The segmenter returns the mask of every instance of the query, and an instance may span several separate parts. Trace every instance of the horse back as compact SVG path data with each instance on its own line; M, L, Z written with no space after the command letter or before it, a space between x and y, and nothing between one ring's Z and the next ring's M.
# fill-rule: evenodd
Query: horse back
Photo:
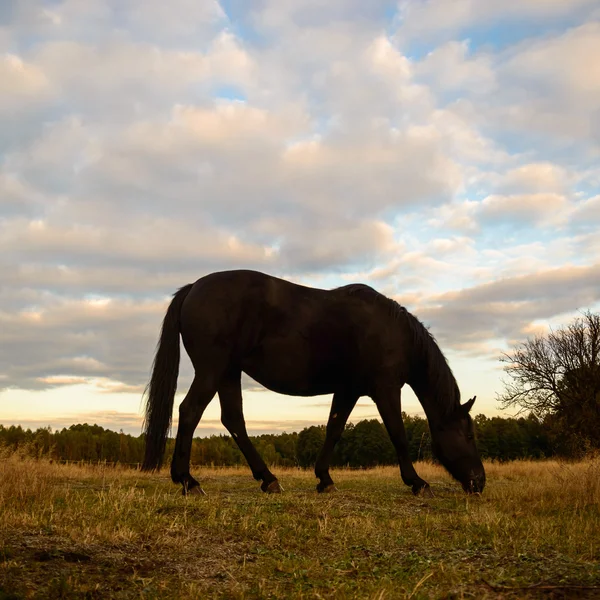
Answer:
M192 288L182 308L181 321L182 336L193 363L195 353L217 348L226 349L229 357L237 362L246 373L270 389L294 395L311 395L333 391L346 382L371 379L373 372L394 361L394 328L389 317L368 294L312 288L253 271L240 270L214 273L198 280Z

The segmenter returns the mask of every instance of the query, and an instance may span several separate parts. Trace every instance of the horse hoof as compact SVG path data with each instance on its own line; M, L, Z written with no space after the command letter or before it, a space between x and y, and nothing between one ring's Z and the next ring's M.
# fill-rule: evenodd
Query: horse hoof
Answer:
M332 493L337 491L337 488L334 483L332 483L323 488L319 488L321 487L317 486L317 491L320 493Z
M261 487L265 493L279 493L283 492L283 489L278 480L274 480L265 487Z
M203 489L199 486L195 486L189 489L188 488L187 494L191 495L195 495L206 496L206 494ZM184 489L183 494L186 495L185 491Z
M428 484L427 484L423 486L413 486L413 494L417 496L421 496L425 498L433 498L434 496L433 492Z

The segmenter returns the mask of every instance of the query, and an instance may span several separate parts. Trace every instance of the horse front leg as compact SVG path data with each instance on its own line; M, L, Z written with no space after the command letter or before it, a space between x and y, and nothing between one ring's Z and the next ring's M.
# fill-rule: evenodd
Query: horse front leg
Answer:
M421 493L433 497L429 484L418 475L410 458L407 437L401 414L400 389L395 386L381 389L374 394L373 399L383 420L384 424L396 451L402 479L404 483L412 488L413 494L417 495Z
M333 397L331 408L326 430L326 439L315 464L315 471L316 477L320 480L317 486L317 492L328 492L335 491L335 486L329 472L329 467L331 459L335 446L341 437L348 419L358 399L358 395L350 392L336 392Z

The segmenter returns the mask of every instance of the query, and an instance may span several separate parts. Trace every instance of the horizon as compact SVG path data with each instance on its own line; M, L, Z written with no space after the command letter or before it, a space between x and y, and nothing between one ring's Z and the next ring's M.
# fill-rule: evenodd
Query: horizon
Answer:
M600 69L592 59L600 54L600 8L596 0L525 0L491 4L454 0L295 3L173 0L168 10L156 0L128 0L118 7L107 0L92 0L82 5L65 0L34 0L0 5L0 321L0 423L59 427L95 421L104 428L141 433L142 399L166 307L176 289L214 271L248 267L321 289L362 282L399 302L430 328L456 377L463 401L477 395L472 414L512 416L497 405L504 375L498 357L528 338L568 324L584 310L600 311ZM277 395L244 377L244 409L249 435L327 423L331 395L306 398ZM227 435L215 396L196 431ZM183 349L174 414L191 381L191 365ZM379 417L374 403L364 396L348 421ZM402 411L425 416L412 390L403 387Z
M20 423L0 423L0 428L20 427L25 431L30 431L34 433L41 429L50 429L50 433L55 433L78 426L99 426L105 431L130 435L134 437L140 437L145 432L125 426L117 429L102 425L96 422L74 422L66 426L61 419L56 427L47 422L44 426L35 421L35 426L28 424L24 425ZM266 428L261 428L260 423L253 423L254 430L247 430L250 436L290 434L298 434L305 429L315 426L324 428L327 423L299 422L289 422L285 424L292 427L282 427L275 431L267 425ZM221 436L232 437L230 433L223 427L218 420L209 420L197 428L194 434L194 438L208 438L212 436ZM372 414L360 419L349 419L345 427L351 425L356 426L360 421L376 419L383 425L380 415ZM502 419L521 418L528 418L528 414L496 414L491 417L484 415L487 419L497 417ZM166 439L175 440L177 422L174 423ZM408 417L419 418L427 422L425 414L407 414ZM474 413L474 418L484 413Z

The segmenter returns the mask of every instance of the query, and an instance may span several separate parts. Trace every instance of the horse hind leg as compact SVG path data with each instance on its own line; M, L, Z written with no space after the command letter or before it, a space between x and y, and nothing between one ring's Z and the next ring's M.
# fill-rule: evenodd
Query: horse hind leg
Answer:
M236 371L224 378L219 387L218 392L221 405L221 419L222 423L230 433L247 461L255 480L262 481L261 488L265 493L280 493L282 489L277 479L269 469L249 438L246 429L242 406L241 379L241 371Z
M171 466L171 478L174 483L179 483L183 486L182 494L199 494L203 496L204 492L199 483L190 473L191 446L194 432L206 408L213 398L217 390L208 384L208 380L196 375L188 392L179 407L179 423Z
M332 455L335 447L342 435L347 421L358 399L358 395L351 393L346 393L336 392L333 397L331 408L326 430L326 438L315 464L315 474L319 481L317 485L317 491L321 493L335 491L335 485L329 473L329 467Z

